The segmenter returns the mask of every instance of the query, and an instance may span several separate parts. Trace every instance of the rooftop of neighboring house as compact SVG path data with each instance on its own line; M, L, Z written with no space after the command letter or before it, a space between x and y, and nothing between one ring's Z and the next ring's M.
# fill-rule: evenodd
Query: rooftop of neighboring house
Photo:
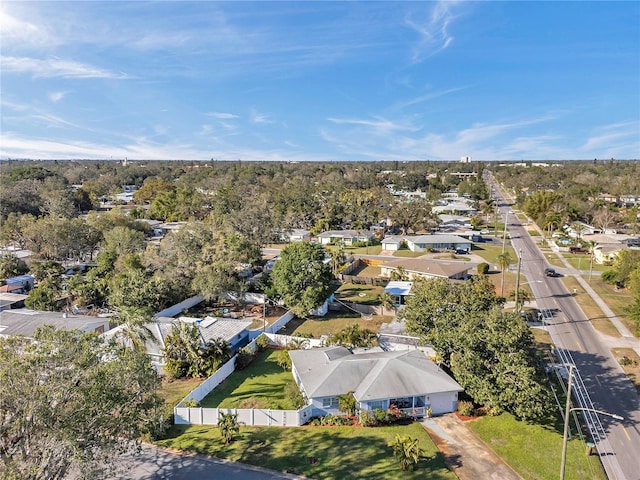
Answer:
M407 258L385 262L382 267L393 268L403 268L407 273L426 274L424 275L443 277L449 278L468 271L470 267L468 263L454 262L450 262L432 261L427 259L415 258L415 259Z
M37 311L24 308L19 309L0 311L0 335L6 336L13 335L21 335L32 338L38 328L50 325L57 329L80 330L85 332L94 331L105 331L109 329L109 323L107 318L88 316L76 315L60 312L51 312Z

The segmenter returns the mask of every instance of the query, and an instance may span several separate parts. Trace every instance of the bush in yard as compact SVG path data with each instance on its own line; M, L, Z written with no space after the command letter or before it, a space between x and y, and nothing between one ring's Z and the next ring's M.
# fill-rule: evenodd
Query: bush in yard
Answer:
M375 420L377 424L388 424L389 422L389 418L386 410L382 409L374 409L373 413L374 417Z
M228 445L234 441L236 435L240 432L240 428L239 423L237 419L238 414L228 414L220 413L220 417L218 421L218 428L221 434L223 442Z
M373 412L368 410L362 410L359 412L359 416L358 420L361 425L367 427L377 426L378 424L376 420Z
M482 275L486 275L488 273L490 266L485 262L483 262L477 265L477 270L478 274Z
M256 338L256 344L258 352L261 352L268 348L270 344L269 338L266 335L262 334Z
M345 394L337 396L338 402L338 410L350 416L355 414L358 409L358 404L353 394L353 391L350 391Z
M285 349L286 350L280 350L277 355L277 362L279 366L285 370L290 371L292 367L291 360L289 353L289 351Z
M420 456L424 454L423 450L420 448L418 439L414 439L409 436L404 436L396 435L393 441L389 442L388 446L392 447L394 455L398 461L401 469L404 471L413 470L414 466L418 463Z
M475 410L472 402L466 401L459 401L458 404L458 413L463 416L473 416Z
M242 370L248 366L253 360L255 355L254 354L250 347L246 346L247 347L243 347L238 351L235 364L236 369Z
M285 390L285 398L292 404L294 409L299 409L305 406L306 402L304 397L295 381L292 380L286 383Z

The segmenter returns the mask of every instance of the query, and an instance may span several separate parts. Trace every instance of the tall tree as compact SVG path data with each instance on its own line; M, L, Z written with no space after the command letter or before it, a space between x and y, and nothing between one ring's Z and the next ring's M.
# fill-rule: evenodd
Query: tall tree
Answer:
M330 296L332 277L331 270L324 260L324 250L320 245L303 242L298 242L289 245L281 251L280 260L275 263L270 276L276 293L282 298L285 304L298 316L306 317L310 310L322 304Z
M511 256L509 252L503 252L496 257L497 262L501 269L501 291L500 296L504 298L504 279L505 273L509 266L513 261Z
M159 380L146 355L103 341L99 336L75 331L54 330L49 327L36 332L34 343L22 337L0 338L0 462L0 477L8 479L60 479L74 469L85 478L99 478L110 471L118 454L136 451L141 434L152 431L154 425L158 425L158 414L161 401L155 394Z

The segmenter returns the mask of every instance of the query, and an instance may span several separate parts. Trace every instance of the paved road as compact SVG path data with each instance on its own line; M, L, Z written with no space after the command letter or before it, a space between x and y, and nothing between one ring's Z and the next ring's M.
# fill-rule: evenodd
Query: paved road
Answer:
M110 479L111 480L251 480L300 479L304 477L295 476L238 463L224 461L202 455L175 453L145 445L140 456L124 458L120 460L125 471L121 474Z
M580 406L598 409L623 416L625 420L621 422L605 416L599 416L607 438L597 444L601 460L610 480L640 480L640 401L634 387L611 354L609 346L592 326L572 296L559 278L549 278L544 275L544 268L549 266L543 254L514 215L509 214L509 231L514 249L522 254L521 269L534 295L539 309L545 310L551 315L548 319L548 330L556 346L565 349L573 360L589 398L576 399ZM500 211L504 219L510 210L510 206L501 206ZM498 203L506 203L494 183Z

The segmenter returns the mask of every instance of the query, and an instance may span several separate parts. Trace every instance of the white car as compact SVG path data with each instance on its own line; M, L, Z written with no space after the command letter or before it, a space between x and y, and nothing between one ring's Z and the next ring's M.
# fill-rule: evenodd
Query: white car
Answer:
M480 233L484 235L486 235L490 233L490 231L488 230L481 230Z

